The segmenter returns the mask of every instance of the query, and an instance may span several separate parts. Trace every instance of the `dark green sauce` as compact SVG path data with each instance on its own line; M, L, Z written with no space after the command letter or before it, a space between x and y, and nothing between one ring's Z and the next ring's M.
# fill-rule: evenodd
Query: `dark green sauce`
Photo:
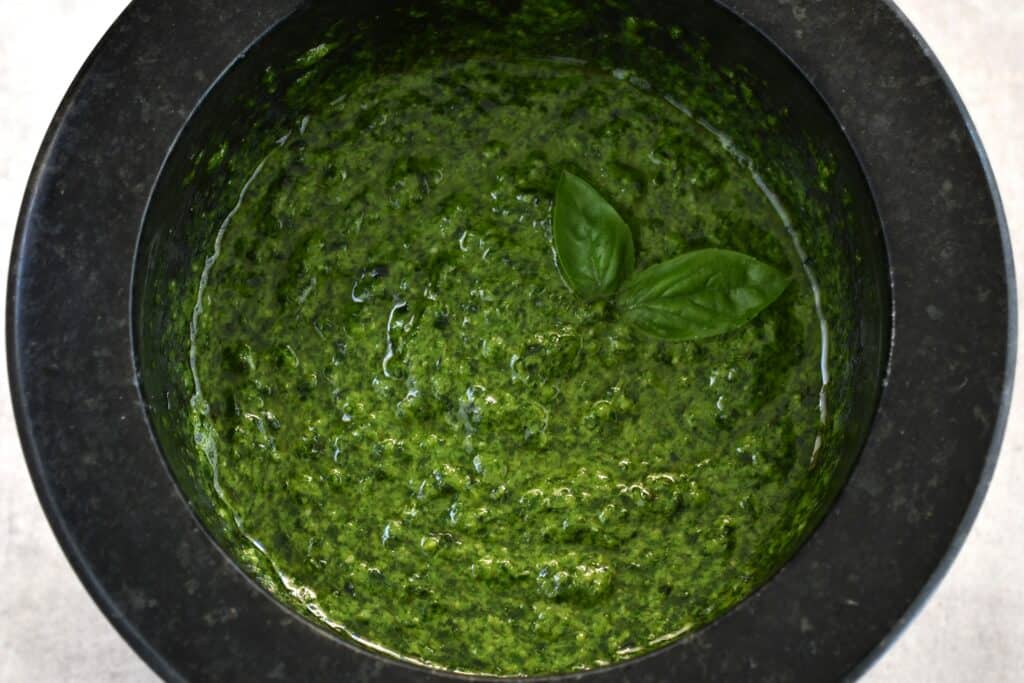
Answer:
M835 462L831 449L849 380L845 348L824 348L829 332L846 324L829 299L839 281L834 273L818 282L783 206L789 193L777 198L752 163L685 98L668 96L636 72L572 60L483 54L336 77L273 143L234 151L222 148L202 164L231 170L212 211L200 215L210 236L189 282L174 288L167 354L188 352L180 372L195 449L190 469L206 486L211 508L227 528L233 554L274 593L323 623L371 647L447 669L509 675L564 672L598 666L647 652L707 623L747 596L780 567L817 518ZM740 250L793 275L793 282L779 300L740 330L694 343L648 339L621 321L609 304L582 304L559 278L551 247L551 197L563 169L588 176L634 229L638 269L699 247ZM308 69L331 51L326 43L299 60Z

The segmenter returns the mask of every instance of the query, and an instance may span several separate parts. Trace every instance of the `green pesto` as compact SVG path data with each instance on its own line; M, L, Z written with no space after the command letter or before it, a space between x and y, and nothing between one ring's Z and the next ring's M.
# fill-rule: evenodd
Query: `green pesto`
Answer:
M822 319L843 332L846 314L828 294L842 292L838 275L819 274L826 305L819 311L792 236L750 171L707 126L716 117L708 99L698 116L631 72L565 60L477 55L339 77L329 96L309 97L290 128L273 142L199 158L208 173L224 163L230 175L209 211L199 215L208 236L188 282L168 287L173 304L163 341L169 357L179 358L187 424L194 444L188 474L201 485L233 555L273 593L322 623L373 648L445 669L506 675L568 672L627 659L665 644L719 617L775 573L817 518L829 490L847 383L846 350L832 338L830 395L838 398L822 413ZM745 253L794 276L782 297L745 326L724 335L692 342L661 342L636 331L607 303L582 303L560 279L550 243L554 189L564 169L583 175L613 204L634 231L638 270L694 249L716 247ZM805 215L821 211L781 180L777 189ZM297 60L303 69L330 61L326 42ZM626 44L638 28L625 22ZM315 82L307 71L295 88Z

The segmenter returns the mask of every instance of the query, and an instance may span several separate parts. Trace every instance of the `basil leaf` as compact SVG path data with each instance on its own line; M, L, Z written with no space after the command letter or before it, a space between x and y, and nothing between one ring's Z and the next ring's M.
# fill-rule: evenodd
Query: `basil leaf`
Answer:
M614 294L618 287L633 271L635 263L633 239L630 229L614 208L587 182L571 173L564 172L557 187L553 217L553 239L558 266L567 284L580 296L586 299L606 298Z
M721 334L737 328L750 321L780 296L789 283L789 277L775 268L744 254L722 249L705 249L691 252L643 270L626 283L619 295L618 302L628 320L643 332L668 340L692 340Z

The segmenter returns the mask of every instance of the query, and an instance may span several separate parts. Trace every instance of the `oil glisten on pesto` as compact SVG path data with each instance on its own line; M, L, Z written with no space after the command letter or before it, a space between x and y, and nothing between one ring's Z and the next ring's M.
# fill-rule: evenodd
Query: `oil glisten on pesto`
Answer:
M709 126L629 74L563 60L476 57L375 73L296 118L294 127L224 188L226 210L208 229L216 234L197 267L188 311L190 420L198 460L212 472L213 503L243 541L231 551L269 588L319 621L373 648L446 669L507 675L565 672L616 662L663 645L713 620L752 592L783 563L814 514L806 499L822 446L825 323L793 235L752 169ZM633 323L615 298L586 301L563 282L552 247L552 212L556 187L566 171L588 179L631 227L637 272L696 249L738 251L791 276L780 297L750 321L717 336L685 341L661 339Z

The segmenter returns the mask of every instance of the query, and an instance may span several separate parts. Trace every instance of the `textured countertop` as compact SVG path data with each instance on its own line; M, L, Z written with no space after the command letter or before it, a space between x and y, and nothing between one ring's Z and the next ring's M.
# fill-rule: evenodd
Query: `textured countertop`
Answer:
M1024 412L1017 395L1001 457L989 493L974 528L947 577L905 633L862 680L872 683L912 681L948 682L1024 680L1024 516L1024 498L1016 494L1015 484L1024 479ZM0 681L153 681L157 679L112 629L80 585L52 535L36 499L22 457L13 420L4 364L0 364L0 597ZM920 30L946 68L969 109L992 162L1006 208L1019 265L1024 261L1024 135L1020 123L1024 116L1024 4L1018 0L899 0L899 5ZM0 0L0 244L9 246L28 172L44 131L67 86L97 40L125 6L127 0ZM777 3L780 12L799 11L814 0L764 0Z

